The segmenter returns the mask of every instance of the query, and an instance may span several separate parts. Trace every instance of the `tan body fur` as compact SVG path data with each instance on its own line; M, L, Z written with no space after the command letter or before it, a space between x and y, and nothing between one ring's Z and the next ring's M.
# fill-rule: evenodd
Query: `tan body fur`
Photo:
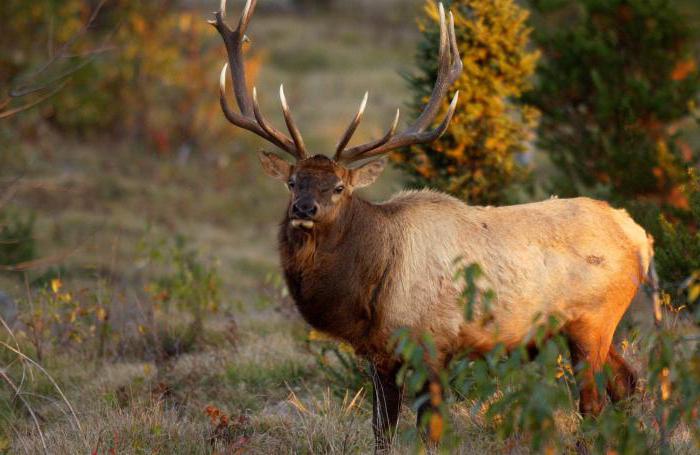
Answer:
M383 324L376 332L385 335L400 327L428 330L445 349L463 349L490 350L498 341L512 347L532 336L537 318L543 323L550 314L564 323L585 320L610 336L646 274L649 266L650 252L646 233L623 211L613 209L604 203L584 198L570 199L552 199L542 202L506 207L471 207L449 196L429 191L403 193L378 206L393 213L394 236L401 252L392 275L399 277L377 311L384 315ZM464 309L457 298L461 291L459 282L454 279L456 268L471 263L479 263L486 277L481 284L482 289L492 289L495 293L488 318L483 317L484 307L475 305L474 321L464 321Z
M401 395L394 378L400 360L393 353L389 340L398 328L409 328L416 336L428 332L435 341L438 355L431 366L436 373L453 355L466 351L478 357L502 342L508 348L532 341L536 330L554 316L570 343L573 363L582 369L580 411L599 414L604 404L592 378L607 364L613 373L606 388L614 402L633 393L637 378L611 344L615 329L641 284L649 279L653 254L651 238L623 211L589 198L559 199L505 207L473 207L445 194L427 190L403 192L384 203L374 204L353 195L353 189L371 184L384 167L381 161L350 170L320 155L292 165L267 153L260 156L269 175L288 182L291 193L289 208L281 225L279 237L282 265L290 292L303 317L314 327L346 341L374 365L375 381L385 395L375 397L375 432L378 448L386 447L386 427L396 422ZM476 303L472 319L467 321L462 293L464 285L457 272L471 263L479 264L484 274L477 284L481 290L492 290L495 296L488 306Z
M593 326L609 339L647 272L651 254L646 234L625 212L591 199L558 199L507 207L471 207L452 197L431 191L402 192L387 202L363 207L385 222L368 232L357 223L350 225L350 232L356 231L368 242L364 251L372 251L372 266L379 270L389 267L379 296L366 311L375 321L357 332L344 333L335 326L318 328L343 338L362 351L377 357L376 346L384 346L393 332L402 327L431 333L444 355L466 349L485 352L500 342L512 347L533 335L537 320L544 322L550 314L564 323L575 322ZM455 278L458 268L471 263L479 263L485 275L480 287L496 292L487 317L482 306L475 305L474 321L465 321L463 305L459 298L461 283ZM319 244L307 244L304 248L315 249L303 266L309 280L333 287L325 270L332 267L329 262L340 261L338 247L332 244L330 260L324 257L323 236L319 235ZM345 283L358 258L347 258L337 279ZM371 290L373 283L370 277L364 286ZM389 259L392 263L383 265L381 259ZM334 304L329 300L326 310Z

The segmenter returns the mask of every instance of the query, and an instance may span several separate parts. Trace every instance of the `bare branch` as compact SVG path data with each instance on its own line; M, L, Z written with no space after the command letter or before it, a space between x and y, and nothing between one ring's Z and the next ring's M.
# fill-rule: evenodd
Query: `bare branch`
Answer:
M0 120L15 115L20 112L25 111L32 108L58 93L66 84L65 81L51 91L33 101L15 108L4 111L0 111ZM5 103L6 106L9 103Z

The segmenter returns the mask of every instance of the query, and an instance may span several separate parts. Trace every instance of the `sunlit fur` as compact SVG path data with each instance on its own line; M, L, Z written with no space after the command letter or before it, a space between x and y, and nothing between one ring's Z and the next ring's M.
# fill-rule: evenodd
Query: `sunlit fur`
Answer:
M302 161L293 166L280 163L277 173L292 175L311 172L320 183L331 176L346 181L350 189L340 201L332 202L311 231L292 228L287 215L280 229L280 252L285 276L292 295L304 318L315 327L347 341L383 371L392 371L397 362L386 348L390 337L398 328L409 327L414 333L427 332L436 340L439 356L436 369L458 351L468 349L477 354L488 351L500 342L510 347L531 339L538 324L554 315L561 323L561 330L570 338L574 360L586 360L594 373L607 362L628 387L619 391L618 396L631 394L635 376L610 346L614 331L641 283L646 280L653 254L650 237L622 210L613 209L606 203L586 198L558 199L505 207L475 207L447 195L429 190L401 192L384 203L372 204L352 194L352 181L362 178L365 185L374 179L362 170L349 171L324 158L311 162ZM464 281L455 278L458 269L472 263L479 263L485 275L477 284L496 293L488 309L476 304L472 321L467 321L460 297ZM584 412L598 413L603 405L591 381L583 384L581 408Z

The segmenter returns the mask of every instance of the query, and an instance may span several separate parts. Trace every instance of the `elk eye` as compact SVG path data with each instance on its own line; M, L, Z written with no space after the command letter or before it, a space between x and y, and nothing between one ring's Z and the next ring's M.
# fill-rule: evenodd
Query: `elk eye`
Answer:
M337 194L339 194L343 192L345 188L343 185L340 185L334 188L334 192Z
M289 180L287 183L287 184L290 189L294 188L295 184L296 183L292 180Z

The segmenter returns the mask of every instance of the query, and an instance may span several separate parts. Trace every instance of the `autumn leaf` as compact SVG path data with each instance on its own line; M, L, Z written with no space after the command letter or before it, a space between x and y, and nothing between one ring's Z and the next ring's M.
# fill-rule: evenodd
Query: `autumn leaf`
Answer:
M429 424L429 437L431 441L438 443L443 435L444 425L442 417L439 413L435 412L431 414Z
M439 383L435 382L430 382L429 387L430 399L431 405L435 407L439 406L442 402L442 389Z
M58 291L62 288L63 284L60 278L55 278L51 280L51 288L53 292L54 293L58 293Z
M663 368L661 372L661 379L660 383L661 393L661 397L663 401L667 401L670 397L671 393L671 389L670 372L668 368Z
M691 58L686 60L678 62L674 68L671 74L671 79L674 81L680 81L684 80L691 74L696 71L696 62Z

